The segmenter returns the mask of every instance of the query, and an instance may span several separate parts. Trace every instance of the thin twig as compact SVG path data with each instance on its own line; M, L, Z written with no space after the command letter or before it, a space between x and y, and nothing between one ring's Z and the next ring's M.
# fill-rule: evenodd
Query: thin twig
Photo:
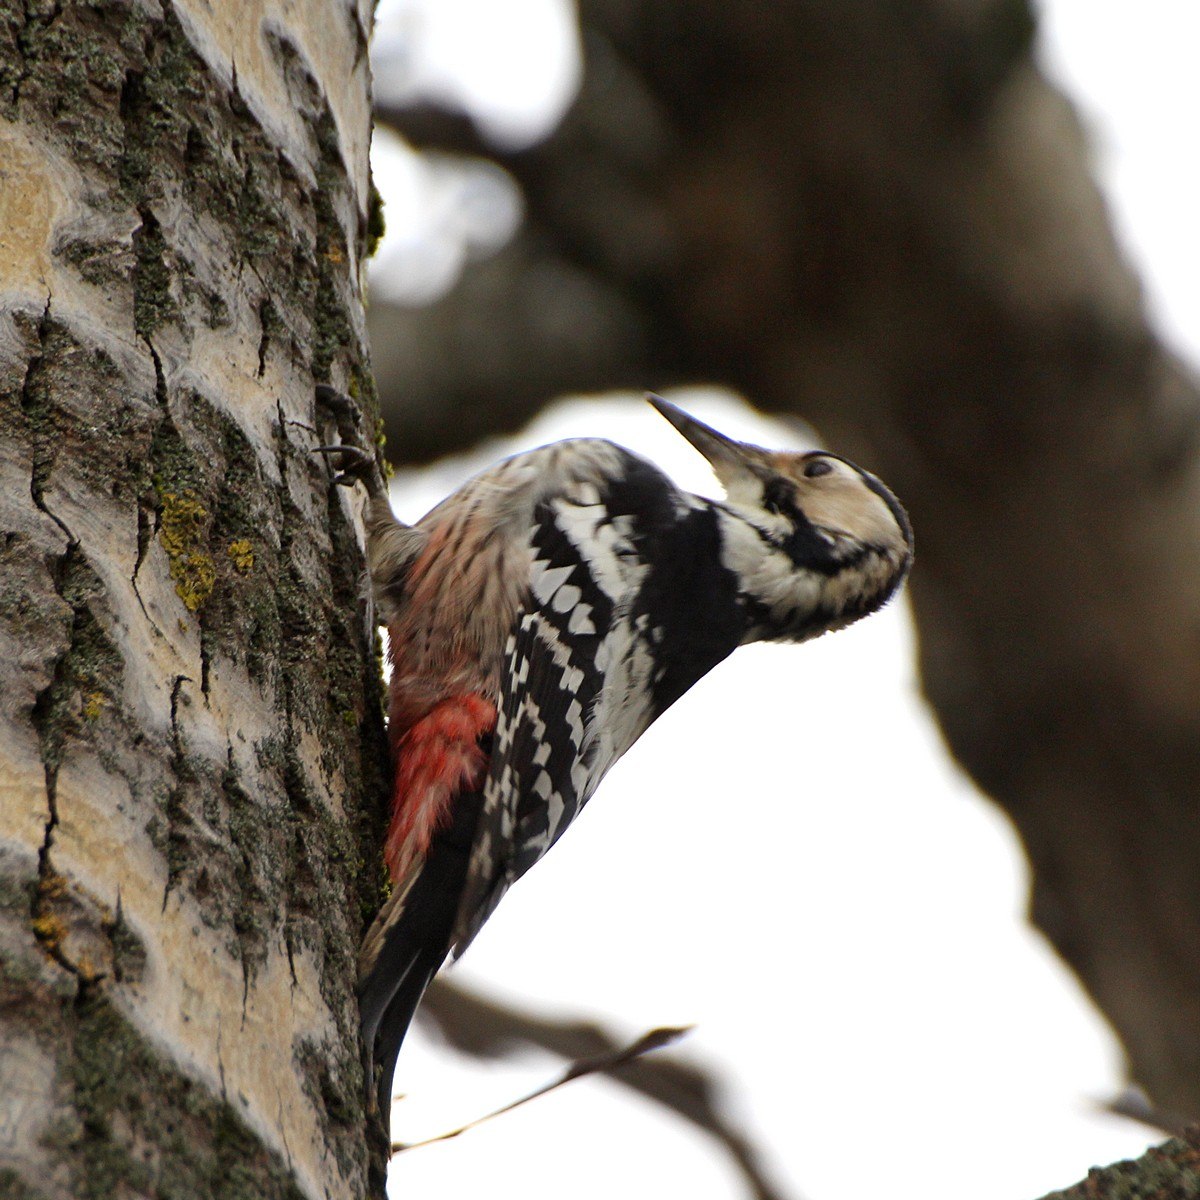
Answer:
M535 1046L569 1060L613 1059L622 1053L617 1042L605 1029L591 1021L547 1018L486 998L442 977L433 982L420 1011L420 1018L432 1022L446 1041L464 1053L483 1059L499 1059L525 1046ZM615 1082L664 1107L713 1139L730 1157L744 1177L754 1200L798 1200L796 1195L769 1178L763 1148L724 1110L722 1081L715 1071L670 1053L639 1057L601 1070Z
M559 1077L527 1094L491 1112L473 1120L451 1131L413 1143L393 1143L391 1149L395 1153L452 1139L496 1117L512 1111L572 1081L597 1072L607 1072L675 1042L688 1033L694 1026L662 1027L651 1030L626 1047L615 1052L600 1054L575 1061Z

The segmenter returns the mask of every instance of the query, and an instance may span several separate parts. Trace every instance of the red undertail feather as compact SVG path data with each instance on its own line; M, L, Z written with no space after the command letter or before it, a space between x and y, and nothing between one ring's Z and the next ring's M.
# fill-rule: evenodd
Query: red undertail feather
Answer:
M448 818L451 799L464 790L477 790L482 784L488 759L478 740L494 729L497 717L495 705L477 694L464 694L444 700L404 732L396 746L396 771L390 825L384 855L392 879L399 883L415 860L425 857L433 833Z

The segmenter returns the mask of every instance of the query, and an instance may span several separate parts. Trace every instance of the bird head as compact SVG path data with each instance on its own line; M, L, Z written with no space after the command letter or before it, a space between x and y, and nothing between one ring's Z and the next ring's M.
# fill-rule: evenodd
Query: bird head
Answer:
M863 587L858 599L874 608L892 594L911 565L913 546L911 525L900 502L878 478L837 455L821 450L801 453L769 450L729 438L659 397L648 394L648 400L708 461L726 492L728 507L787 552L797 568L812 570L831 578L839 573L859 575ZM852 581L843 577L842 590Z

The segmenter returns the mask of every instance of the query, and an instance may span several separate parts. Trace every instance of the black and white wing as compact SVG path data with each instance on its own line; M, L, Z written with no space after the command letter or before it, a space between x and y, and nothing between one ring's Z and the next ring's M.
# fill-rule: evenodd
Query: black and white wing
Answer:
M510 886L554 844L594 792L604 774L664 709L739 644L746 627L733 575L720 564L718 523L710 504L678 491L655 467L627 455L624 473L593 495L550 498L537 507L532 541L533 557L529 595L507 643L496 727L482 807L453 938L456 956L464 950Z

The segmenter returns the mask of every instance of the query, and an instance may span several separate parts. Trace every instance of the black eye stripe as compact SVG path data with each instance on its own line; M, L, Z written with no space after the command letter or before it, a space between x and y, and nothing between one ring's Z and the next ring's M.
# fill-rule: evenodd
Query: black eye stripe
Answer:
M794 500L791 486L785 480L778 478L772 478L765 486L763 496L763 507L769 512L776 514L794 510Z

